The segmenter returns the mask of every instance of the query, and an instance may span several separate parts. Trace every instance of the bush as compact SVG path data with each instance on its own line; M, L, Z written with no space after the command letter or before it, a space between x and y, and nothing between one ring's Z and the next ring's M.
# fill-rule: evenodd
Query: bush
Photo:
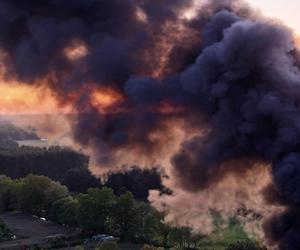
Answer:
M76 250L84 250L84 247L80 246L76 246L75 249Z
M239 242L232 244L225 249L226 250L266 250L268 249L255 242L251 241L245 241L243 242Z
M116 242L107 241L102 243L101 243L99 247L95 250L119 250L119 248Z
M162 250L165 249L160 247L158 248L154 246L152 246L145 244L147 245L142 246L144 247L140 249L143 250Z
M1 221L3 220L0 220L0 243L1 241L10 240L13 235L6 225Z

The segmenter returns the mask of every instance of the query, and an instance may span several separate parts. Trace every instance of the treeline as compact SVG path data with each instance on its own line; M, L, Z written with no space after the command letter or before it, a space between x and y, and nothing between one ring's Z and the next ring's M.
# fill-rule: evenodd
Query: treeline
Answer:
M128 190L132 192L135 198L142 200L147 200L149 189L154 189L163 190L160 175L156 169L142 170L135 167L130 168L127 172L121 173L111 173L106 176L106 182L102 184L100 179L93 176L88 169L89 159L86 155L68 148L56 146L45 148L23 146L11 148L0 148L0 174L5 175L14 179L24 177L29 174L42 175L46 176L65 185L72 192L86 192L90 187L100 188L105 185L113 189L118 196Z
M26 146L18 146L17 140L35 140L40 139L33 130L24 129L16 126L9 122L1 121L0 124L0 174L8 176L14 179L24 177L31 173L33 174L46 176L56 181L63 183L68 186L70 185L70 190L76 192L86 191L87 188L92 187L99 187L99 181L91 175L88 169L88 165L89 161L88 157L69 148L56 146L46 147L45 148ZM77 189L70 180L81 180L81 185L77 185Z
M23 177L31 173L39 175L44 175L48 177L59 181L63 180L65 175L70 169L74 168L78 168L87 167L88 163L88 157L85 156L70 149L56 146L51 147L47 148L31 147L27 146L23 146L12 149L8 149L4 148L0 149L0 168L1 174L4 174L13 178L18 178Z
M57 147L59 146L44 148L23 146L12 149L0 148L0 174L5 175L13 179L25 177L29 174L42 175L46 176L65 185L72 192L86 192L88 188L94 187L99 188L107 186L113 189L115 194L119 195L127 191L131 191L136 199L147 200L149 190L153 189L162 190L164 189L162 184L160 175L157 169L152 169L142 170L135 167L130 168L127 172L121 173L111 173L107 175L103 184L100 179L93 176L88 169L89 159L87 156L68 148Z
M91 176L88 170L88 157L84 155L67 148L58 147L58 146L46 148L24 146L11 148L0 148L0 174L8 176L12 178L18 178L23 177L29 174L44 175L54 180L67 184L67 182L77 174L81 177L86 176L83 180L89 182L85 184L92 188L98 180L97 180Z
M156 210L145 202L135 200L132 194L128 191L119 196L115 195L112 189L105 187L100 189L96 188L90 188L87 193L83 193L75 195L71 195L68 191L67 187L44 176L30 175L26 177L14 180L3 175L0 179L0 211L4 212L13 211L18 211L25 213L47 218L62 225L81 229L82 233L86 235L101 233L111 234L118 237L123 241L130 241L144 243L148 243L165 247L176 245L196 246L204 236L196 234L193 234L191 228L172 228L162 223L164 215Z
M154 168L148 169L141 169L136 166L129 168L126 172L118 173L110 173L106 176L106 180L104 185L114 190L115 195L120 195L126 192L126 191L130 191L136 199L144 201L148 200L147 199L149 194L149 190L159 190L164 193L170 193L171 191L164 187L162 183L161 174L158 169Z

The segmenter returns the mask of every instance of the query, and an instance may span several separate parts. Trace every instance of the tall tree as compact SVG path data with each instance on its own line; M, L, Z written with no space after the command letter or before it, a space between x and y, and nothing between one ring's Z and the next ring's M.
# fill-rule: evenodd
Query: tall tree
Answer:
M115 222L115 227L117 234L119 234L122 239L127 240L133 237L134 236L134 232L136 216L136 206L132 193L128 192L125 193L118 198L117 203L115 207L115 212L114 216Z
M9 211L14 208L13 199L13 195L15 186L15 182L10 178L5 176L0 176L0 211Z
M70 196L63 198L56 201L52 204L51 211L51 219L56 222L62 225L66 225L74 227L78 226L77 220L78 200Z
M40 216L45 216L49 212L50 206L53 202L67 196L68 192L67 188L56 182L50 180L49 178L42 176L29 175L29 176L21 179L17 182L16 191L18 209L23 212L34 214Z
M77 214L79 224L82 229L86 232L99 233L103 233L108 231L108 223L112 214L112 210L115 204L115 197L112 190L108 188L96 189L98 188L90 188L87 194L80 194L78 197L78 216Z

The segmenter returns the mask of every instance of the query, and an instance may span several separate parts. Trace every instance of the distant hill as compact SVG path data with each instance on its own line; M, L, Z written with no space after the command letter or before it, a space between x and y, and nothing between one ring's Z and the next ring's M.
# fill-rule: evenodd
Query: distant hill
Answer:
M16 141L25 140L38 140L40 139L36 133L32 130L27 130L16 126L11 123L12 122L6 121L1 121L0 124L0 148L4 148L9 147L9 148L17 146L16 145Z
M18 127L7 121L6 123L5 121L0 123L0 140L12 140L16 141L21 140L35 140L40 139L36 133L32 130L26 130L22 128Z

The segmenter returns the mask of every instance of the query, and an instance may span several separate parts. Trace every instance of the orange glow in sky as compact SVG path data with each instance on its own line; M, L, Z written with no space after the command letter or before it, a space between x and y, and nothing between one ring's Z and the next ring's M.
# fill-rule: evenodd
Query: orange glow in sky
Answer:
M91 101L92 105L96 107L100 112L105 110L114 105L115 105L123 100L123 97L117 92L112 89L108 88L104 89L103 88L95 91L94 91L91 97Z
M70 111L70 107L60 107L51 92L51 91L44 87L35 87L23 85L20 85L16 83L8 83L2 81L0 84L0 114L29 114L52 113L64 113Z

